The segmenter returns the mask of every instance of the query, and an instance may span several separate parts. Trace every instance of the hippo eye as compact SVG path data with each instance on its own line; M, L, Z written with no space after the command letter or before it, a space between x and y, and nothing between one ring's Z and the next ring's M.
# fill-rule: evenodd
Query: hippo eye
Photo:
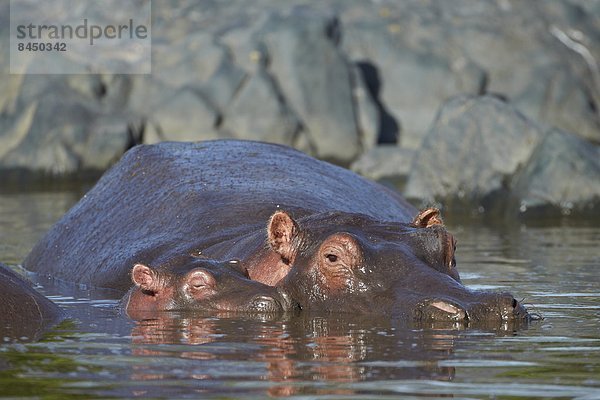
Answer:
M199 269L201 270L196 270L190 273L190 274L187 278L187 285L195 290L203 290L215 287L216 285L216 281L212 274L207 271Z
M327 258L329 262L334 263L338 260L338 256L337 256L333 254L327 254L325 257Z

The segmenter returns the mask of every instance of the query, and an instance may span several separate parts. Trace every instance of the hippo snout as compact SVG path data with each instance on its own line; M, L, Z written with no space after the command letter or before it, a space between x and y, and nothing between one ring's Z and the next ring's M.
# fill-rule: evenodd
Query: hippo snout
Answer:
M454 302L443 299L431 299L422 302L415 310L414 315L414 319L420 321L435 321L456 322L465 321L469 320L467 311L461 306Z
M263 294L255 296L250 303L250 311L264 313L276 313L296 311L300 310L300 306L289 293L281 288L275 288L276 292L268 295Z
M282 305L278 300L273 297L265 295L258 295L252 299L250 305L250 309L255 312L266 313L279 313L284 311L284 307Z
M527 311L510 293L504 292L505 293L487 294L482 295L481 302L474 305L470 313L472 320L491 320L512 321L531 321L531 316Z
M513 319L517 320L530 321L535 318L528 312L526 308L509 293L506 293L501 295L504 299L500 302L501 304L501 312L504 319Z
M478 293L472 301L468 302L459 302L451 300L438 298L423 300L415 309L413 314L414 320L421 321L452 322L458 322L471 323L475 322L530 321L532 318L526 309L509 293L486 293Z

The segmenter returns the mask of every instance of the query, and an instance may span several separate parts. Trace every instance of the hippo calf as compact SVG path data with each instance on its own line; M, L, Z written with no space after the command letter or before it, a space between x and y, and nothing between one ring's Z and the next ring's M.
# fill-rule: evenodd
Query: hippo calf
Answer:
M307 311L374 313L412 320L490 321L525 320L530 316L510 294L470 290L461 284L454 257L455 240L442 224L438 211L431 209L419 212L394 191L345 169L315 159L288 147L272 144L231 140L197 143L165 143L132 147L99 181L36 245L24 261L25 269L77 282L127 292L131 284L129 274L133 264L160 265L177 256L199 252L213 259L240 259L247 267L250 278L288 293Z
M157 311L179 311L183 310L248 312L255 313L279 313L292 310L295 305L287 295L274 287L268 286L249 279L245 268L236 260L225 262L185 255L177 257L154 269L141 263L133 266L131 276L134 285L124 297L122 303L124 309L128 315L135 319L139 315Z
M2 296L0 303L0 338L5 338L25 340L36 340L45 331L66 317L59 307L39 293L33 288L32 284L5 265L0 264L0 292Z

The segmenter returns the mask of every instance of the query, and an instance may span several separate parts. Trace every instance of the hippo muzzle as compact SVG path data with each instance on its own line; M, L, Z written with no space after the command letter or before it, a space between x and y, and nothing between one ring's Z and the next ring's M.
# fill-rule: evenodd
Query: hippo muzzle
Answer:
M269 313L275 314L288 312L296 310L299 308L298 304L294 302L290 294L280 288L275 288L277 291L276 295L271 296L262 294L257 296L251 301L248 311L252 312Z
M442 298L428 298L419 302L415 308L413 314L413 320L417 321L474 323L485 322L493 323L512 322L528 322L535 318L509 293L472 292L473 299L459 301Z

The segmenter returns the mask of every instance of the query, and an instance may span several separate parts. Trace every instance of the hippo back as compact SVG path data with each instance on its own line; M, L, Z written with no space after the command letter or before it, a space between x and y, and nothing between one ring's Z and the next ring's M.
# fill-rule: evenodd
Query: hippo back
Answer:
M49 327L64 318L64 314L57 306L34 289L32 284L3 264L0 264L0 292L2 296L0 303L0 337L23 340L35 340Z
M340 211L365 214L381 221L409 222L417 211L399 195L379 184L367 180L350 171L315 159L285 146L247 141L221 140L196 143L165 143L137 146L128 151L114 167L105 173L99 181L36 245L24 261L24 266L31 271L85 284L116 289L125 292L130 286L128 272L134 262L161 263L173 256L192 249L202 250L214 244L265 228L269 216L277 209L283 209L298 217L326 211Z

